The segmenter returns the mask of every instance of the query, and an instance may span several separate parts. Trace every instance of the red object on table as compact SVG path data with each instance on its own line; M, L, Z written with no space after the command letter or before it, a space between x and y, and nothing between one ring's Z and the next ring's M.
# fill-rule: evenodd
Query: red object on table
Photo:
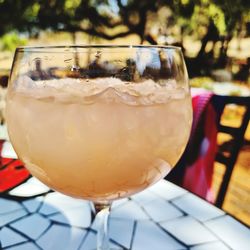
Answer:
M211 189L213 173L213 167L216 154L217 150L217 136L216 113L210 101L213 95L212 93L207 91L198 93L193 93L192 103L193 105L193 124L190 139L186 151L186 158L187 164L185 168L185 172L183 176L182 185L183 187L196 194L211 202L214 202L214 198L213 193Z
M10 190L15 187L27 180L30 176L30 174L21 161L16 159L5 158L0 156L0 193L3 192ZM2 151L2 147L4 142L2 139L0 142L0 152Z

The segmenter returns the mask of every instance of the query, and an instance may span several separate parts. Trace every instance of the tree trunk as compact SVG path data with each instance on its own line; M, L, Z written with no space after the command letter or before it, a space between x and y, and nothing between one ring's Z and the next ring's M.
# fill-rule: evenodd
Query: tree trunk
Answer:
M233 36L231 35L233 34L228 34L227 36L222 39L222 45L220 49L220 53L218 58L217 60L216 67L219 68L225 68L227 65L228 61L227 54L229 42L230 42Z
M74 56L74 65L78 67L79 65L79 55L77 51L75 51ZM76 32L72 32L72 37L73 45L77 45L77 36Z

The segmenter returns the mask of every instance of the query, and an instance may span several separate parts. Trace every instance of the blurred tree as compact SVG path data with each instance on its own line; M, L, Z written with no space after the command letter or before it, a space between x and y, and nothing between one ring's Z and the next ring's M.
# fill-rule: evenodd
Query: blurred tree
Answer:
M8 33L4 35L3 36L1 40L0 46L1 50L14 51L17 46L21 46L26 45L27 41L25 38L21 38L17 33L13 32L14 33Z
M37 17L41 28L51 28L55 30L61 31L78 32L76 31L84 32L90 35L95 36L109 40L112 40L119 37L124 37L130 34L136 34L143 38L147 18L146 15L149 10L156 11L155 5L157 4L153 0L136 2L137 1L127 1L126 6L121 3L125 1L97 0L57 0L51 1L47 0L45 1L41 1L40 5L40 9Z
M201 48L197 55L196 62L191 63L197 65L197 73L201 73L201 68L208 69L211 64L221 67L225 66L225 61L228 44L234 35L244 35L247 25L250 21L250 0L244 0L139 0L40 0L0 0L0 36L10 31L18 31L25 32L31 36L38 36L41 29L45 30L64 31L71 32L74 41L76 32L83 32L89 35L110 40L134 34L139 36L141 43L146 42L153 44L162 43L166 44L177 42L182 46L184 36L189 35L195 37L201 41ZM219 47L219 53L216 54L215 47ZM173 37L178 38L173 41ZM212 43L212 47L207 46Z
M24 32L28 32L29 34L33 34L38 23L37 19L37 15L39 8L39 2L38 4L36 0L1 0L0 3L0 36L4 35L5 33L17 31Z
M44 29L48 28L61 31L68 31L74 33L78 31L86 33L90 35L110 40L134 34L139 36L141 43L146 41L152 44L162 43L166 44L174 42L169 38L177 37L178 45L182 46L183 36L188 35L192 35L201 41L201 47L195 60L191 60L193 67L192 71L196 74L202 73L207 74L207 70L213 66L218 67L224 67L226 63L226 55L229 41L232 39L233 35L238 35L243 28L250 19L250 1L242 0L230 0L226 1L220 0L142 0L138 1L134 0L61 0L47 1L40 1L40 8L37 16L40 27ZM213 44L209 50L208 43Z

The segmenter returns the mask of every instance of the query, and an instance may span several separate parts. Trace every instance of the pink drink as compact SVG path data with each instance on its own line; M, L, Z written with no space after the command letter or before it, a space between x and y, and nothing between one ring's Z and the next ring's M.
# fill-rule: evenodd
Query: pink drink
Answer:
M29 79L21 78L14 92L9 92L7 110L8 131L13 145L18 155L33 175L52 188L68 195L96 201L109 200L125 197L144 189L166 175L177 162L183 151L189 136L192 114L189 93L183 89L177 89L174 83L169 82L164 88L149 80L139 84L131 83L126 85L118 79L105 78L87 81L72 79L55 80L44 82L33 82Z

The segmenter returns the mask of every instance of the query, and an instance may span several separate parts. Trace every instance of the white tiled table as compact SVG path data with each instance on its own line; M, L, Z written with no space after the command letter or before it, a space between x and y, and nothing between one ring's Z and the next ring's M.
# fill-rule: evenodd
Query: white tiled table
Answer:
M242 250L248 250L250 245L250 230L239 222L219 209L169 182L163 180L152 187L128 199L119 200L113 204L109 223L109 232L112 249L155 250L182 249L205 250L233 249ZM95 249L96 239L96 229L90 202L78 200L54 192L41 195L35 198L25 198L18 201L4 198L0 198L0 240L2 249L29 250L41 249L50 250L90 250ZM31 178L29 181L14 189L12 193L16 195L29 196L30 190L33 195L35 186L38 192L46 192L48 188Z
M202 250L224 250L228 249L243 250L250 250L250 229L219 209L181 188L169 182L163 180L148 189L128 199L119 200L113 203L109 223L110 242L112 249L153 250L179 250L183 249ZM21 250L94 250L96 245L96 228L91 205L88 201L74 199L55 192L48 193L49 189L33 177L26 182L12 190L9 194L23 198L16 199L12 197L0 197L0 249ZM3 153L12 156L10 145L6 144ZM41 194L36 197L30 197L36 194Z

